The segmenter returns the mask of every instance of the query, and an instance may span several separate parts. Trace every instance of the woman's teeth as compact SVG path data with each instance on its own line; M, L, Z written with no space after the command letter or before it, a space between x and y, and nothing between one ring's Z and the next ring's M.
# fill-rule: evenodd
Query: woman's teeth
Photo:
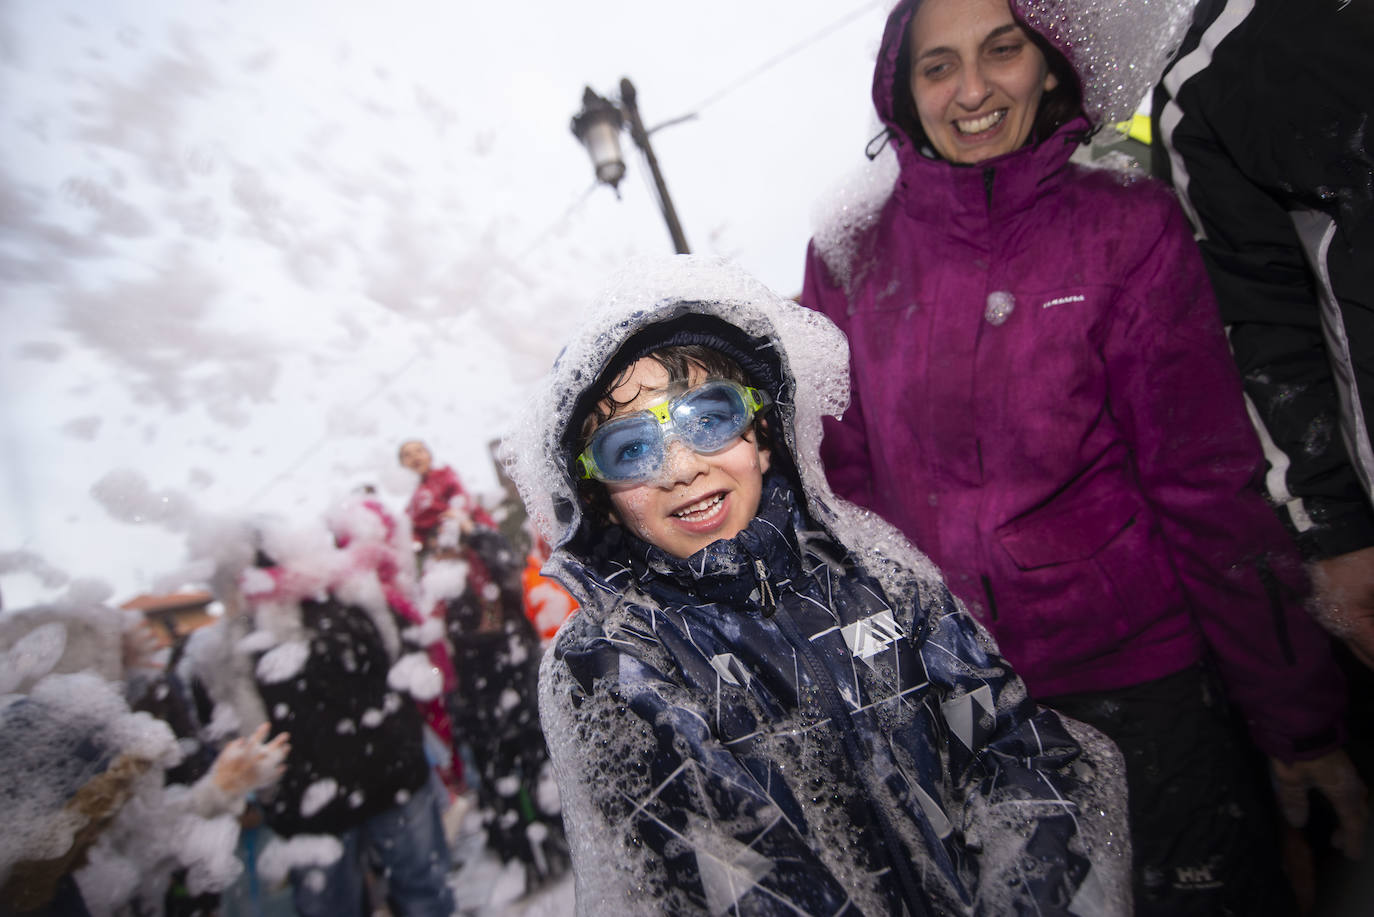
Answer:
M988 130L1001 121L1006 116L1006 109L1001 109L979 118L954 122L959 133L968 134L977 134Z
M700 521L710 516L715 509L723 502L725 494L717 494L706 498L672 514L676 517L689 521Z

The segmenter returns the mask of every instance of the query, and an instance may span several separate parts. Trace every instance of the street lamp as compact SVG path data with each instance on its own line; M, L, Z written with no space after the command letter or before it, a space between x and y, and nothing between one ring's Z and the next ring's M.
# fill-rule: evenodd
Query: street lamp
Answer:
M618 184L625 172L625 165L620 153L619 132L627 122L633 140L644 155L652 174L660 205L677 253L688 254L689 249L656 158L639 115L635 86L626 78L620 82L621 98L619 105L597 94L588 86L584 91L582 111L572 119L571 130L587 150L593 164L598 181L612 186L619 197Z
M610 185L618 193L618 184L625 172L625 165L621 157L619 135L624 122L620 109L587 86L584 91L582 111L573 118L571 127L574 134L586 148L592 160L598 181Z

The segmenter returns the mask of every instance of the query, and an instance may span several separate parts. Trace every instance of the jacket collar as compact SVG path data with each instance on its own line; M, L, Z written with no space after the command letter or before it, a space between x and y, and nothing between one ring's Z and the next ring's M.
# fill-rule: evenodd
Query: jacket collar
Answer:
M766 476L758 513L746 528L733 539L717 541L688 558L675 557L621 529L626 562L639 585L658 600L682 602L689 595L691 604L719 603L758 610L767 606L766 593L778 582L796 577L801 571L801 554L795 534L803 519L793 490L783 475L771 473Z
M1078 117L1063 125L1045 141L1029 145L974 165L956 165L924 153L905 137L893 138L900 170L893 196L907 214L920 221L947 224L950 219L976 217L979 221L1009 216L1029 208L1040 198L1058 188L1080 137L1090 128L1087 119Z

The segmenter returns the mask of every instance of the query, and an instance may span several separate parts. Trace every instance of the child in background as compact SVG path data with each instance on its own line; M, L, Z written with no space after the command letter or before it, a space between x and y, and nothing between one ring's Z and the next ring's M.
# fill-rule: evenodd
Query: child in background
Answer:
M522 576L522 590L526 615L539 635L542 646L547 646L553 639L562 623L577 610L577 603L567 591L555 581L543 575L541 569L551 553L551 549L546 541L535 532Z
M1124 786L1116 749L1090 729L1036 707L981 627L954 601L931 565L884 522L833 497L818 463L820 416L841 410L847 394L847 343L829 321L778 297L723 262L686 257L631 272L564 351L547 385L506 444L505 462L555 552L546 566L582 604L543 659L540 712L557 773L573 856L579 913L924 914L1112 914L1129 912Z

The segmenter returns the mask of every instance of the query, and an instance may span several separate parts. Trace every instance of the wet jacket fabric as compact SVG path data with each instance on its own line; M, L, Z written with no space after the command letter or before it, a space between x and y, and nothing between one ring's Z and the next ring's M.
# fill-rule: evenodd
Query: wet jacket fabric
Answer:
M1193 220L1202 252L1271 464L1265 484L1310 557L1326 558L1374 545L1374 236L1374 166L1365 139L1374 100L1374 9L1369 3L1312 3L1301 0L1208 0L1199 4L1190 31L1155 92L1155 174L1172 181Z
M712 260L686 258L617 289L560 358L544 398L526 413L528 427L505 440L508 468L555 549L547 567L581 603L544 657L540 686L541 716L558 777L574 864L579 913L920 914L1118 913L1123 909L1127 849L1119 755L1097 733L1035 707L982 628L955 601L928 563L883 521L834 499L818 464L819 416L836 393L843 398L844 343L833 326ZM750 377L774 394L772 460L757 517L735 538L714 543L688 559L673 558L619 526L590 520L575 496L564 435L580 394L624 341L670 326L705 344L725 333L764 368Z
M531 879L547 880L565 871L568 861L558 807L539 793L539 783L547 778L548 752L540 727L537 699L540 642L523 609L518 552L498 530L479 526L463 537L460 557L467 570L463 592L444 603L445 626L453 651L459 680L447 699L458 734L470 749L486 846L505 863L517 858L525 863Z
M1123 687L1162 677L1213 656L1257 743L1279 758L1310 756L1338 743L1343 689L1324 635L1301 608L1306 582L1295 549L1256 487L1263 466L1206 276L1184 216L1167 186L1145 177L1079 166L1069 158L1090 124L1077 118L1041 142L966 168L926 155L895 129L892 99L897 44L908 27L914 3L902 3L891 16L873 83L878 112L893 130L897 180L879 208L839 246L812 243L801 301L832 318L850 339L855 393L841 421L827 421L823 457L835 491L882 514L941 566L954 593L967 602L1037 697Z
M387 685L391 659L369 614L328 597L325 601L303 600L299 607L308 647L307 659L291 677L279 680L264 675L270 669L258 664L256 684L274 734L289 732L293 749L276 789L265 804L268 823L279 835L340 834L360 825L369 818L403 804L428 779L429 769L423 747L421 714L412 699Z

